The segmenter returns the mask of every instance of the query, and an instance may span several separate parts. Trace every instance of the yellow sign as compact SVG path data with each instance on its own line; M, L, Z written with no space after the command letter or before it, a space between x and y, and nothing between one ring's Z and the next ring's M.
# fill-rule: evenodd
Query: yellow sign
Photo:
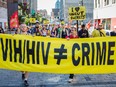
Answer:
M42 18L40 16L39 21L40 22L42 22Z
M61 24L64 25L66 23L63 21L61 21Z
M78 7L70 7L69 10L69 20L85 20L86 18L86 10L85 6L82 6Z
M43 24L49 24L50 22L48 20L44 20Z
M70 74L68 73L81 74L97 74L112 73L116 73L116 37L105 37L95 38L75 39L71 39L69 40L56 38L40 37L36 37L25 35L10 35L0 34L0 68L4 69L8 69L21 71L38 72L55 73Z
M36 19L34 18L30 18L30 23L36 23Z

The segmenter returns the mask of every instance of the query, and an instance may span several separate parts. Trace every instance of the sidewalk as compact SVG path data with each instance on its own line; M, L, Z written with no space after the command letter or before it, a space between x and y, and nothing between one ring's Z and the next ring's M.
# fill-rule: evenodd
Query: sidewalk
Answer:
M59 74L53 74L37 73L30 73L29 76L29 82L30 86L28 87L116 87L116 74L100 75L76 75L77 79L76 77L77 81L74 83L69 83L67 82L68 78L69 75ZM15 71L4 70L0 70L0 87L24 87L23 82L21 78L21 72Z

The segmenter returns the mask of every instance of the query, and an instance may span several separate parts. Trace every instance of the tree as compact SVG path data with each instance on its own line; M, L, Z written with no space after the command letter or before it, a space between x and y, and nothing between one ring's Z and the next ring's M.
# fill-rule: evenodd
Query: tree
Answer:
M29 4L25 3L19 3L18 6L18 10L19 16L18 14L19 20L19 22L20 24L25 22L25 20L27 17L28 16L29 18L29 12L30 14L29 9ZM27 21L26 20L26 22L27 22Z

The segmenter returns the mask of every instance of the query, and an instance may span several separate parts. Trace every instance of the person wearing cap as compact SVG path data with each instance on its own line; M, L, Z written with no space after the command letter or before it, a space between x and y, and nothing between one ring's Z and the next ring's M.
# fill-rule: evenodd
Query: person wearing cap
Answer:
M116 36L116 24L114 27L114 29L111 33L110 32L111 36Z

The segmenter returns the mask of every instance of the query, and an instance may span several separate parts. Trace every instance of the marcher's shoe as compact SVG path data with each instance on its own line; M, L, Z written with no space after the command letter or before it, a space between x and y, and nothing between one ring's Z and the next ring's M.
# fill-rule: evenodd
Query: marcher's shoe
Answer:
M25 78L25 74L22 74L22 80L26 79Z
M68 81L70 83L74 82L72 81L74 80L70 78Z
M74 77L69 79L68 82L71 83L76 83L77 81L76 76L74 76Z
M29 84L27 80L24 80L24 84L26 87L30 85Z

